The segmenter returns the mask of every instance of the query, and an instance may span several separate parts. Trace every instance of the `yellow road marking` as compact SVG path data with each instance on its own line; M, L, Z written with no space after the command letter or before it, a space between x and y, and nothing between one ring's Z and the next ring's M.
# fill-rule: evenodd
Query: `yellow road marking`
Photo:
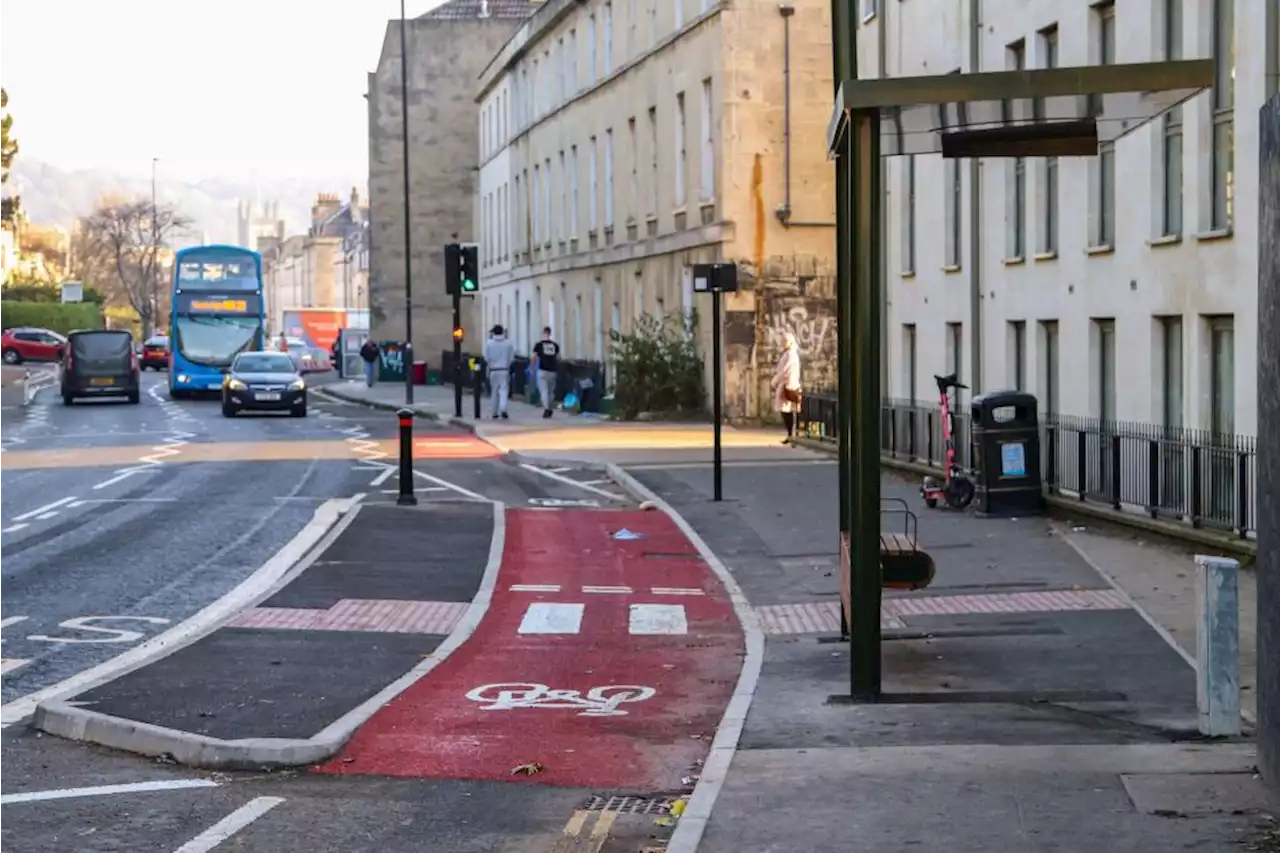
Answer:
M143 464L144 457L154 457L165 465L198 462L354 460L395 458L399 446L393 441L379 441L371 447L356 447L350 441L329 440L191 443L180 445L145 445L66 448L47 450L8 450L0 456L0 470L17 470L51 468L122 467ZM478 442L473 445L462 444L420 448L415 457L423 459L473 458L496 455L487 445Z
M590 842L588 846L588 853L600 853L617 817L618 812L601 812L597 821L590 834Z

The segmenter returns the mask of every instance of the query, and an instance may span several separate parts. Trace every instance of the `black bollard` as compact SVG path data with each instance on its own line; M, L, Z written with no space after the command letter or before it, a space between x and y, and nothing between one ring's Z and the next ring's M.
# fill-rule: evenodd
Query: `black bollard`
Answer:
M397 413L399 425L400 448L399 457L399 493L396 501L397 505L417 505L417 500L414 494L413 441L412 434L414 411L408 408L401 408Z
M477 421L481 418L482 398L485 371L482 360L476 359L473 372L474 394L474 417Z

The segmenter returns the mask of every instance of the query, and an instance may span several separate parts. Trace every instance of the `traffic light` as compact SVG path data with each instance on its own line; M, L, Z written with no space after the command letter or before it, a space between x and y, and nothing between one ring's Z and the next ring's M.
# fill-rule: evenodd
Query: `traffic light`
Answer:
M465 294L478 292L479 265L478 260L478 247L474 245L462 245L460 255L460 292Z
M479 277L478 246L453 243L445 245L445 258L446 292L451 295L474 294L479 290Z
M457 342L463 342L465 333L463 327L459 326L454 326L452 333L453 340Z

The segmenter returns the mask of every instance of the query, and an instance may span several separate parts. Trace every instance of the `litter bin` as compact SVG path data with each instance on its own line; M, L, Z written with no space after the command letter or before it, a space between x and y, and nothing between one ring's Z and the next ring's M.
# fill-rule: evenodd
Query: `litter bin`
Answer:
M412 365L412 382L416 385L423 385L427 384L427 363L424 361L414 361Z
M1018 391L992 391L971 399L971 432L976 512L985 515L1040 515L1046 512L1041 477L1041 460L1037 400L1033 395Z

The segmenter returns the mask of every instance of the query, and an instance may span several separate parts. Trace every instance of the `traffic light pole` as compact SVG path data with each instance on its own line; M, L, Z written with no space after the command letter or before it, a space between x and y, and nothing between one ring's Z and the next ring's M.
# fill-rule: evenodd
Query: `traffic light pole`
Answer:
M462 341L458 335L453 334L453 378L455 405L455 417L461 418L463 410L462 365ZM455 330L461 328L461 295L456 288L452 296L453 310L453 326Z

